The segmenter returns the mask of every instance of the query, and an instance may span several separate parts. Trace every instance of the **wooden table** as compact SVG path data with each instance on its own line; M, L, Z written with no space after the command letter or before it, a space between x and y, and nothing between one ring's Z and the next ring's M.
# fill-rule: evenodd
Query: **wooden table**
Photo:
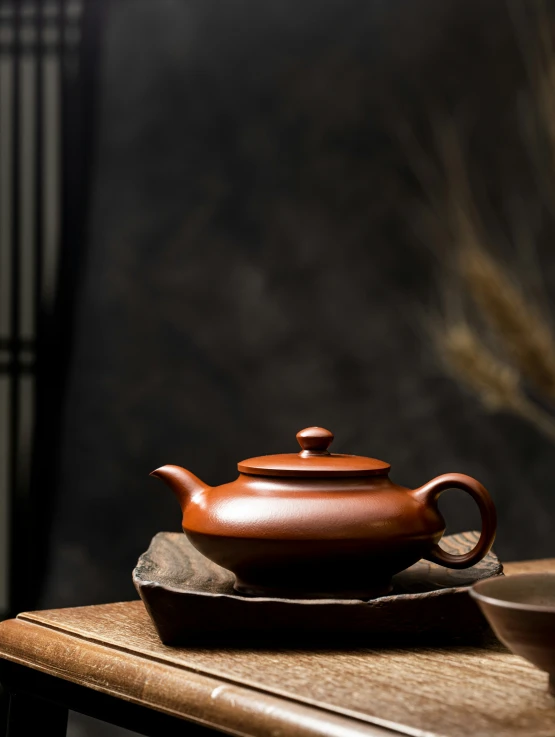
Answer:
M547 676L496 644L488 648L474 647L313 651L170 648L161 644L140 601L97 606L27 613L0 625L0 677L10 695L9 737L30 737L47 731L55 737L65 734L68 708L150 735L201 735L213 730L236 735L290 737L406 734L421 737L447 736L498 737L553 737L555 733L555 699L546 693ZM507 574L525 571L555 571L555 559L506 565Z

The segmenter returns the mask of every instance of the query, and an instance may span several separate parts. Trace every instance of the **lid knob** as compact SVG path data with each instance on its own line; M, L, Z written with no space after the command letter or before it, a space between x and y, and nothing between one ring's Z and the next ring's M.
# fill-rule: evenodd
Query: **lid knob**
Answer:
M329 455L328 448L335 436L327 429L320 427L308 427L298 432L296 437L302 449L300 455L303 457L315 455Z

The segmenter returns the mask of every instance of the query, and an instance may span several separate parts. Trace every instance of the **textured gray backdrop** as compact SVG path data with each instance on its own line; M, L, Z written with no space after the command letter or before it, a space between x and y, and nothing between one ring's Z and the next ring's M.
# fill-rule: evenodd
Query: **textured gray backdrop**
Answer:
M490 489L499 509L498 553L504 558L554 555L555 450L531 428L508 416L490 416L441 371L425 332L425 314L438 303L438 269L431 250L417 236L417 190L395 128L402 121L427 135L427 119L435 105L472 120L472 146L484 168L483 186L500 195L500 183L527 201L535 197L521 144L516 108L526 78L505 4L452 1L260 0L121 0L113 3L104 29L98 131L85 278L80 292L61 455L63 471L56 507L50 571L43 606L64 606L133 598L130 570L156 531L179 528L179 510L169 491L147 473L167 461L185 465L213 485L233 478L236 461L254 454L294 451L296 430L320 423L335 432L334 450L373 455L391 462L395 481L414 487L443 472L458 471L474 475ZM477 523L472 505L452 494L447 513L452 532ZM544 270L549 284L554 265L545 242Z

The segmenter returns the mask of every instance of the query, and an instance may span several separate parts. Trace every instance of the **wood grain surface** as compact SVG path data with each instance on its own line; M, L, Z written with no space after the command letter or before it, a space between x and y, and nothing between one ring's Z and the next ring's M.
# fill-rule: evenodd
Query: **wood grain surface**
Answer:
M147 552L141 556L133 573L133 581L163 642L167 644L197 644L202 642L230 644L280 640L284 645L294 642L326 644L344 644L347 639L356 645L390 641L410 643L435 642L478 643L487 625L476 603L466 595L466 587L502 572L502 565L492 551L474 567L460 570L451 569L423 560L394 577L393 594L368 601L347 599L327 600L278 599L267 597L244 597L234 591L234 576L199 553L182 533L159 533L153 539ZM475 546L480 536L477 531L448 536L441 541L442 549L453 555L461 555Z
M385 729L420 737L553 737L555 733L555 699L546 692L546 675L495 643L488 648L466 647L434 648L368 648L331 650L267 648L247 649L170 648L161 643L141 601L21 614L17 619L0 624L0 656L89 687L175 715L209 724L232 734L267 735L316 735L383 734ZM506 573L543 570L555 572L555 560L506 565Z

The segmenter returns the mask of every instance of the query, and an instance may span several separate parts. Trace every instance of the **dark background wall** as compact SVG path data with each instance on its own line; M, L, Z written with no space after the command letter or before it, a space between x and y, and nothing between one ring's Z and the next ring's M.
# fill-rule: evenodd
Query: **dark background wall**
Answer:
M420 237L419 189L398 130L406 125L428 145L431 113L438 109L461 120L479 180L502 217L505 195L517 193L524 204L537 198L519 126L518 105L528 81L513 22L504 2L315 0L268 2L253 1L120 0L111 5L103 28L97 130L84 270L79 287L68 390L65 398L61 470L43 606L63 606L132 598L131 569L156 531L179 528L180 514L171 493L147 474L167 461L184 465L213 485L231 479L245 456L295 450L295 432L306 425L321 424L336 433L333 450L371 455L391 461L395 481L414 487L441 473L456 470L476 476L490 489L499 510L498 554L504 559L554 555L555 457L552 446L532 428L509 416L486 414L480 404L443 373L426 330L427 313L437 306L443 277L433 248ZM446 507L450 531L478 524L472 505L454 495ZM548 235L538 245L547 285L552 283L554 263Z

